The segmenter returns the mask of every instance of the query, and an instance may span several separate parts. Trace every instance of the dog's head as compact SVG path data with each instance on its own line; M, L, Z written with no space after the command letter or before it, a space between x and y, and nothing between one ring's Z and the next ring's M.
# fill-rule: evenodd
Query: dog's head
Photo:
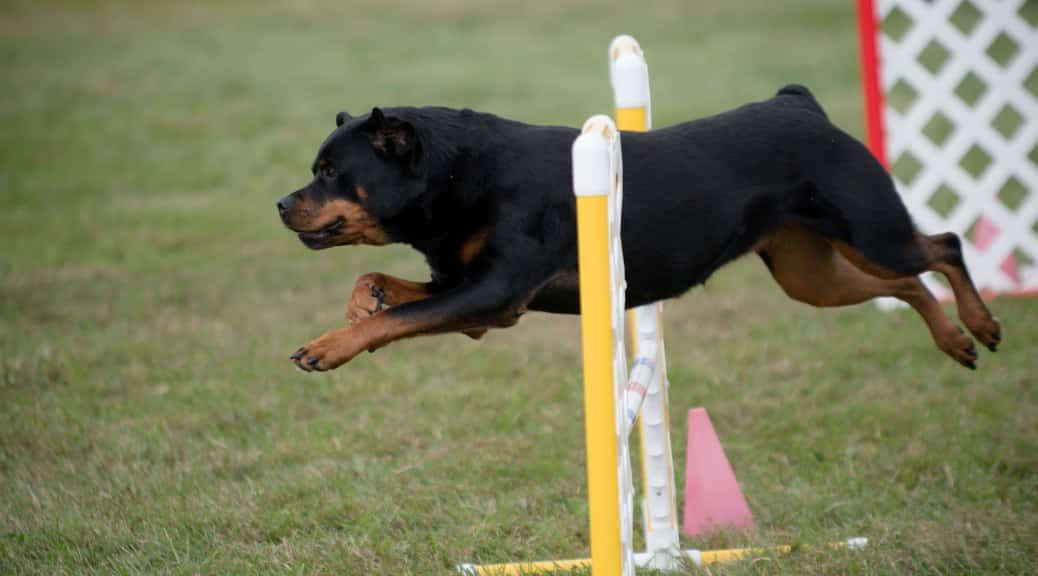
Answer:
M319 249L348 244L382 245L395 241L386 225L418 201L427 186L419 168L421 146L414 124L374 107L370 115L354 118L342 111L336 117L336 128L322 145L312 166L313 178L309 184L279 200L277 206L282 221L308 248Z

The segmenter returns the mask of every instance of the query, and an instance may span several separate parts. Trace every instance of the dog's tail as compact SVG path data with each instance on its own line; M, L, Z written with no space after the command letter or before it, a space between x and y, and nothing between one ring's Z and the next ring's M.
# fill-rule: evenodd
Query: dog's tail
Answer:
M824 110L807 87L799 84L789 84L777 90L776 97L783 96L791 96L800 99L806 107L826 118L828 117Z

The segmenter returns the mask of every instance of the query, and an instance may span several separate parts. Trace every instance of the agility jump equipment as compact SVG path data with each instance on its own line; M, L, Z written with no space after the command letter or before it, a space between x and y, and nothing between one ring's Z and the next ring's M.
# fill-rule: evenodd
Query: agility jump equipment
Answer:
M732 561L751 556L791 552L792 546L704 551L679 549L673 460L670 442L665 359L661 325L662 304L654 303L630 311L632 346L635 359L628 379L624 334L624 298L626 290L620 228L623 199L623 181L620 131L610 118L599 114L587 120L572 147L574 190L576 196L585 405L585 417L591 558L483 565L459 564L459 572L472 575L514 575L592 567L594 576L634 576L634 566L676 570L683 561L698 565ZM647 64L636 40L626 35L615 38L609 47L610 81L613 86L617 120L625 130L643 131L652 126ZM643 485L647 493L642 503L646 552L633 553L633 490L628 439L636 421L641 424ZM831 545L837 547L859 548L867 544L864 538L854 538Z
M951 230L963 237L963 253L977 287L985 294L1038 294L1038 5L1032 0L858 0L858 10L868 146L880 161L891 166L897 188L920 228L929 234ZM938 297L949 298L949 290L928 275L923 278Z

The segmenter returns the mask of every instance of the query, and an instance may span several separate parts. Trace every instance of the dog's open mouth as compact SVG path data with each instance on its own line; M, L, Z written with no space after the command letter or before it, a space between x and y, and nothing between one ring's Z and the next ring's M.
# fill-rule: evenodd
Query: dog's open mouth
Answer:
M310 231L304 231L292 228L302 242L309 247L318 247L323 245L328 241L335 237L340 228L345 224L346 220L340 216L328 224L316 230Z

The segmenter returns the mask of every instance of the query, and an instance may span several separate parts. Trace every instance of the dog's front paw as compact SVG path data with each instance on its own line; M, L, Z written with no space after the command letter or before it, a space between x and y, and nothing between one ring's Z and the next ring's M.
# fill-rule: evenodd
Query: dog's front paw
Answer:
M371 316L385 308L385 292L383 286L383 276L378 273L367 273L357 279L349 302L346 309L346 317L348 321L353 322Z
M332 370L344 364L356 356L359 351L354 344L348 329L340 329L329 332L297 350L290 358L298 368L307 372Z

